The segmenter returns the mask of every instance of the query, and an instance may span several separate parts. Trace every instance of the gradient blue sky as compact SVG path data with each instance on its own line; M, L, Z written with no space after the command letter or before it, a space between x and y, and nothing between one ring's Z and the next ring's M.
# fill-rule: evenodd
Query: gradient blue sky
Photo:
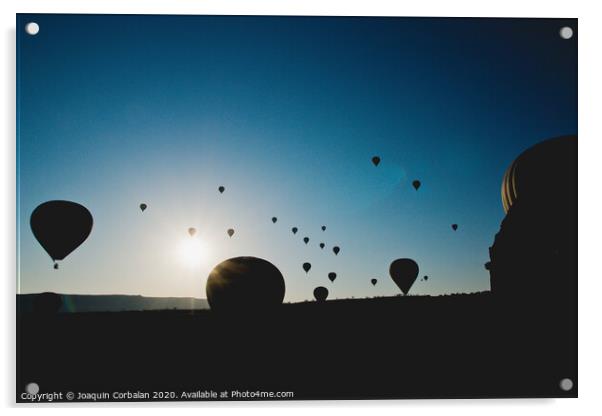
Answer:
M315 285L328 286L332 298L399 294L387 271L391 261L401 256L415 259L429 282L416 281L411 294L434 294L489 290L489 276L483 265L503 215L499 188L504 169L522 150L545 138L577 132L577 39L562 40L559 28L577 25L574 19L459 19L188 16L17 15L17 85L19 288L22 293L49 291L68 293L204 297L205 278L213 266L227 258L240 255L258 255L274 263L286 277L286 301L310 299ZM69 199L87 206L94 216L94 228L88 240L53 270L51 259L37 243L29 227L29 215L38 204L51 199ZM187 227L196 227L207 250L199 267L191 268L178 257L178 247L187 242ZM39 22L40 34L31 37L22 30L28 21ZM423 181L418 193L410 185L414 178ZM313 268L307 276L300 265L311 261ZM369 161L374 154L383 159L377 168ZM326 277L332 270L339 276L333 285ZM335 243L342 248L337 257L330 250ZM143 214L137 207L142 201L150 206ZM231 240L225 233L230 226L237 231ZM228 188L222 196L216 190L220 184ZM293 225L301 229L295 237L290 230ZM374 276L380 280L375 288L369 282ZM451 231L451 223L459 223L458 232ZM328 245L322 252L317 245L322 241Z

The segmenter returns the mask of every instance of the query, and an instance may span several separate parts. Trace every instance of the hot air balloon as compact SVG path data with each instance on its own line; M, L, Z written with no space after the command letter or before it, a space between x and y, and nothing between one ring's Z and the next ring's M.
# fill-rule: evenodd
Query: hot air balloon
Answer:
M406 296L417 277L419 270L417 263L414 260L406 258L402 258L393 261L390 266L389 272L391 277L404 294Z
M223 186L219 186L218 189L219 192L222 193L225 191L225 187Z
M276 223L277 221L277 217L272 217L272 219L271 219L273 223Z
M71 201L55 200L43 203L34 209L30 218L30 226L35 237L40 244L50 256L55 263L55 268L58 268L56 260L62 260L84 242L91 232L93 224L93 218L88 209L81 205Z
M311 264L308 262L303 263L303 266L302 266L305 272L308 273L311 268Z
M418 180L414 180L412 183L412 184L416 191L417 190L420 188L421 184L422 183Z
M456 224L452 224L451 226L454 231L456 231L458 229L458 225Z
M255 257L236 257L224 261L216 266L209 275L206 286L206 297L213 312L238 313L246 315L255 311L272 310L282 304L285 293L285 282L281 273L271 262Z
M337 276L336 273L332 272L331 271L328 275L329 280L332 282L334 282L334 280L335 280Z
M142 202L139 206L140 209L143 213L147 207L147 204L143 203Z
M188 232L191 237L193 237L196 233L197 229L193 227L189 227L191 228L188 228Z
M304 241L305 244L308 244L309 240L309 238L308 237L304 237L303 241Z
M429 278L426 274L423 278L424 281L428 281L428 277Z
M228 229L227 232L228 236L229 234L229 237L232 237L233 236L235 232L234 229L230 228L232 229Z
M297 227L293 227L291 230L293 234L296 234L297 233L298 229Z
M325 243L320 243L319 245L321 249L324 249L325 245Z
M328 289L322 286L320 286L315 288L313 293L315 298L317 302L322 302L326 300L328 296Z
M322 225L321 228L322 231L325 231L326 230L326 226L324 225Z
M340 250L341 249L337 246L334 246L333 249L334 254L337 255L338 255L338 254Z
M377 282L377 280L378 279L375 278L371 279L371 282L373 286L375 286Z
M378 166L381 160L379 156L376 156L372 157L372 163L375 165L373 166Z

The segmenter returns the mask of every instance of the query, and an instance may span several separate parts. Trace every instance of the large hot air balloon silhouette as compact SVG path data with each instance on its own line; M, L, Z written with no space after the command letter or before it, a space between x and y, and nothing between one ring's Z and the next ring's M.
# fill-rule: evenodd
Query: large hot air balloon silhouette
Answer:
M308 273L311 268L311 264L308 262L304 262L302 266L305 272Z
M140 209L143 213L147 207L147 204L145 203L141 203L139 206Z
M277 221L277 217L272 217L272 219L271 219L273 223L276 223Z
M452 224L451 226L454 231L456 231L458 229L458 225L456 224Z
M308 237L304 237L303 241L304 241L305 244L308 244L309 240L309 238Z
M371 279L371 282L373 286L375 286L377 282L377 280L378 279L375 278Z
M325 243L320 243L319 246L321 249L324 249L325 245Z
M223 261L214 268L209 275L206 286L206 296L212 311L223 312L238 312L246 314L259 311L272 309L282 304L285 292L285 284L283 276L276 266L264 259L253 257L237 257Z
M374 166L378 166L381 160L379 156L375 156L371 159Z
M322 302L326 300L328 296L328 289L322 286L320 286L315 288L313 293L315 298L317 302Z
M292 228L291 230L293 234L296 234L298 230L298 228L296 227L292 227Z
M218 189L219 192L222 193L225 191L225 187L223 186L219 186Z
M188 232L191 237L193 237L196 233L197 229L193 227L189 227L191 228L188 228Z
M329 280L332 282L334 282L334 280L335 280L337 276L336 273L332 272L331 271L328 275Z
M389 272L392 279L406 296L418 276L419 268L417 264L414 260L406 258L402 258L393 261L390 266Z
M418 180L414 180L412 183L412 185L416 191L417 190L420 188L421 184L422 183Z
M234 229L231 228L227 230L227 233L229 237L232 237L233 236L235 232Z
M30 225L33 233L36 239L49 255L55 263L55 269L58 268L56 260L62 260L83 243L87 238L92 230L93 222L93 217L86 207L75 202L60 200L53 200L41 204L35 208L30 217Z
M338 255L339 251L340 253L340 248L338 246L334 246L333 249L334 254L337 255Z

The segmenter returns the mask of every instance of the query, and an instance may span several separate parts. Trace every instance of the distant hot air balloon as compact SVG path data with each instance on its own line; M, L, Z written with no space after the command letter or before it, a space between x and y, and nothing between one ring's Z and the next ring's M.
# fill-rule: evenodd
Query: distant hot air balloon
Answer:
M276 223L277 221L277 217L272 217L272 219L271 219L273 223Z
M373 166L378 166L381 160L379 156L376 156L372 157L372 163L375 165Z
M391 277L404 294L406 296L417 277L419 269L417 264L413 259L403 258L392 261L389 271Z
M90 212L82 205L69 201L55 200L43 203L34 209L30 218L30 224L33 234L40 244L50 256L55 263L55 269L58 268L56 260L62 260L84 242L90 234L93 224L93 218Z
M322 302L326 300L328 296L328 289L322 286L320 286L315 288L313 293L315 298L317 302Z
M377 282L377 280L378 279L375 278L371 279L371 282L373 286L375 286Z
M297 227L293 227L291 230L293 234L296 234L297 233L298 229Z
M321 228L322 231L325 231L326 230L326 226L324 225L322 225Z
M303 266L302 266L305 272L308 273L311 268L311 264L308 262L303 263Z
M227 235L228 233L229 237L232 237L233 236L235 232L234 229L231 228L227 230Z
M458 229L458 225L456 224L452 224L451 226L454 231L456 231Z
M423 278L424 281L428 281L428 277L429 278L426 274Z
M193 227L189 227L191 228L188 228L188 232L191 237L193 237L196 233L197 229Z
M325 243L320 243L319 245L321 249L324 249L325 245Z
M416 191L417 190L420 188L421 184L422 183L418 180L414 180L412 183L412 184Z
M332 272L331 271L328 275L329 280L332 282L334 282L334 280L335 280L337 276L336 273Z
M219 192L222 193L225 191L225 187L223 186L219 186L218 189Z
M304 237L303 241L304 241L305 244L308 244L309 240L309 238L308 237Z
M147 207L147 204L143 203L142 202L139 206L140 209L143 213Z
M338 255L338 254L340 250L341 249L337 246L334 246L333 249L334 254L337 255Z

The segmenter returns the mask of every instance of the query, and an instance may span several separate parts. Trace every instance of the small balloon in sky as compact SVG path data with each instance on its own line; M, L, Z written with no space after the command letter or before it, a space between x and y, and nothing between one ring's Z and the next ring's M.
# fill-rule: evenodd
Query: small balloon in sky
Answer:
M235 232L234 229L231 228L227 230L227 235L228 233L229 237L232 237L233 236Z
M338 255L339 251L340 253L340 248L338 246L334 246L333 249L334 254L337 255Z
M326 226L324 225L322 225L321 228L322 231L325 231L326 230Z
M292 227L292 228L291 230L293 234L296 234L298 230L298 228L296 227Z
M324 249L325 245L325 243L320 243L319 245L321 249Z
M332 282L334 282L334 280L335 280L337 276L336 273L332 272L331 271L328 275L329 280Z
M139 206L140 209L143 213L146 210L147 206L147 204L145 203L141 203Z
M193 227L189 227L191 228L188 228L188 232L191 237L193 237L196 233L197 229Z
M416 189L414 190L418 190L420 188L421 184L422 183L418 180L414 180L412 183L412 186Z
M414 260L406 258L401 258L393 261L390 266L389 272L392 279L406 296L415 281L417 277L419 270L417 263Z
M317 302L322 302L326 300L328 296L328 289L322 286L320 286L315 288L313 293L315 298Z
M428 275L425 275L423 278L424 281L428 281L428 277L429 279Z
M303 263L303 266L302 266L305 272L308 273L311 268L311 264L308 262Z
M382 159L378 156L374 156L373 158L372 156L372 163L375 165L373 166L378 166L381 160Z
M272 219L271 219L273 223L276 223L277 221L277 217L272 217Z
M376 278L372 278L371 281L371 282L374 287L377 283L377 279Z
M456 231L458 229L458 225L456 224L452 224L451 226L454 231Z
M309 240L309 238L308 237L304 237L303 241L304 241L305 244L308 244Z
M225 191L225 187L223 186L219 186L218 189L219 192L222 193Z

